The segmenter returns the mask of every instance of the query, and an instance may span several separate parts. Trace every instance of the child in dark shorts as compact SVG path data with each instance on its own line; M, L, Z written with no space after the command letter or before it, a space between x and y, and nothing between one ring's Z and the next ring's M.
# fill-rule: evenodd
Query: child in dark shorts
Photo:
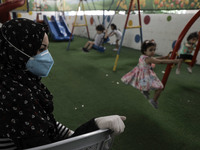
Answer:
M97 27L96 25L96 29L97 35L96 33L95 40L93 41L88 41L84 46L82 49L84 52L89 52L89 50L93 48L94 49L98 50L99 47L101 47L104 41L105 38L106 40L107 36L107 32L104 27L103 25L98 25Z
M184 42L183 48L179 51L179 55L178 58L182 60L178 63L176 71L176 74L180 74L180 69L182 64L184 60L192 60L193 56L192 54L193 52L196 48L196 42L197 42L199 37L198 36L198 32L194 32L190 34L187 38L187 42L185 44ZM188 72L192 73L192 69L191 66L187 65L189 66L187 68Z

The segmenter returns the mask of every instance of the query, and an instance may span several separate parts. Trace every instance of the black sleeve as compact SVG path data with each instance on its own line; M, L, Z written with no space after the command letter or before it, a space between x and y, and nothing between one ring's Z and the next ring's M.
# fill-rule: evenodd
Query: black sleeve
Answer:
M20 149L32 148L34 147L43 145L52 143L52 142L49 138L48 136L43 136L45 137L38 137L22 138L12 139L15 144L17 147L17 149L22 150Z
M18 138L12 139L15 144L16 145L18 149L22 149L31 148L37 146L39 146L52 143L53 142L60 141L58 140L62 140L65 138L61 139L58 137L61 135L57 134L58 135L54 134L54 139L48 136L40 136L36 137L30 136L30 138ZM87 122L83 124L75 130L74 134L68 138L80 135L94 131L98 130L99 129L96 124L94 119L92 119Z
M77 136L80 135L91 132L95 131L99 129L98 126L97 126L95 121L94 118L89 121L85 123L76 129L74 133L71 137Z

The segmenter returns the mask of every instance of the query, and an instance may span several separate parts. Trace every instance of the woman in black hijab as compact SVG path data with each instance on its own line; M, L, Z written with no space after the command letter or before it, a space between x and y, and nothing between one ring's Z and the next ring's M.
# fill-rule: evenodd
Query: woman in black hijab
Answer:
M69 130L61 124L55 121L53 114L53 101L52 103L53 96L45 86L41 82L41 77L34 71L27 67L27 64L37 57L41 53L47 50L48 44L48 35L47 37L48 30L47 26L36 23L30 20L21 18L22 19L14 19L3 24L0 30L0 149L13 148L21 149L33 147L54 142L96 130L104 128L109 128L119 133L123 132L124 128L123 120L126 119L118 116L100 117L101 118L92 119L77 129L72 136L73 131ZM118 127L111 126L113 122L116 126L116 120L119 125ZM41 66L37 64L36 69L41 68ZM112 123L105 124L112 119ZM2 140L5 146L1 146ZM51 58L52 64L54 59ZM46 52L44 55L50 52ZM49 71L52 66L51 64Z

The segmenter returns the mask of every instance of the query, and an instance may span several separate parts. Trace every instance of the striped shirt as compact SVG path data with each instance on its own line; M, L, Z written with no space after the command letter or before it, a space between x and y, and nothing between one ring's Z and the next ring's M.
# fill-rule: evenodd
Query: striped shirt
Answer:
M61 124L62 123L56 122L56 126L58 130L59 136L60 138L58 139L63 139L63 140L69 137L73 134L73 131L68 129L68 128ZM17 150L17 148L12 140L8 138L0 138L0 150Z

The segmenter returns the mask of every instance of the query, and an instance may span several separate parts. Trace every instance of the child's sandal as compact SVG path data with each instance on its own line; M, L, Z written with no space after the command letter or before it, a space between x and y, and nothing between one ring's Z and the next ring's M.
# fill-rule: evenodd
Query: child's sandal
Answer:
M158 103L152 99L150 99L149 102L155 109L158 109Z
M89 52L90 51L86 49L88 48L83 48L81 49L85 52Z

